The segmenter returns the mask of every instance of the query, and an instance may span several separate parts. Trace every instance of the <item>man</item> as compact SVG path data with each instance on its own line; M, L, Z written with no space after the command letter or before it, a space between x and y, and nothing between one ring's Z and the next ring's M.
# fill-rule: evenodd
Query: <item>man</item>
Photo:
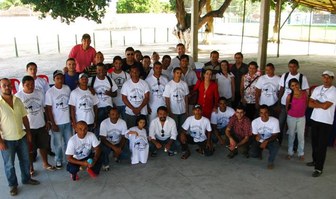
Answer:
M132 66L134 66L138 68L140 75L140 77L144 77L145 76L145 72L142 66L141 62L136 61L135 57L135 53L133 48L131 47L127 47L125 50L125 57L122 61L122 70L128 73L130 73L130 70Z
M21 176L21 180L23 184L27 184L34 185L40 184L40 182L31 178L29 170L29 158L28 143L31 143L31 135L28 117L27 116L27 112L23 104L20 99L12 95L12 86L10 80L6 78L2 78L0 82L1 87L0 110L0 121L1 119L0 127L1 131L0 132L1 135L0 140L0 148L4 164L4 168L10 190L10 195L14 196L18 194L18 184L16 175L15 170L15 166L14 162L15 158L15 154L17 154L20 164ZM21 129L24 125L25 130Z
M274 116L277 106L279 90L279 85L280 77L274 74L275 69L274 65L272 63L268 63L265 68L265 72L266 74L258 78L256 85L256 97L255 95L257 109L259 109L260 105L266 104L265 105L269 106L270 111L271 115L273 115Z
M37 77L37 67L36 63L32 62L30 62L26 65L26 69L27 75L28 75L34 78L34 81L35 89L39 89L40 90L45 94L50 87L49 88L49 83L44 79L40 77ZM23 89L22 81L19 86L19 91L22 91Z
M329 136L332 131L334 119L336 99L336 89L333 85L334 73L331 71L324 71L322 74L322 79L323 85L316 87L313 92L309 100L309 107L314 109L311 116L312 124L312 130L311 128L312 136L312 155L313 161L308 163L307 162L307 166L314 166L315 170L312 175L314 177L318 177L322 174L326 157Z
M20 98L23 103L26 110L28 114L27 116L29 121L32 138L32 143L33 151L36 151L38 148L41 158L42 158L43 168L50 171L55 171L56 169L55 167L49 164L47 154L48 156L48 150L50 147L50 136L48 132L50 128L50 123L45 121L45 97L44 93L40 90L35 88L34 82L34 78L30 76L24 76L22 80L23 90L16 93L16 97ZM34 171L33 166L31 161L31 173L35 172ZM33 156L31 153L31 160L33 160Z
M216 112L212 112L211 117L211 125L214 133L212 135L212 141L216 143L219 141L221 145L224 145L225 143L224 139L220 136L224 134L225 136L225 131L230 119L235 113L235 112L232 108L227 106L226 98L222 97L218 99L218 108Z
M104 64L102 63L98 63L96 67L96 72L97 76L93 77L92 76L91 86L94 90L99 101L97 105L98 109L97 113L98 117L97 128L95 129L95 133L98 137L99 131L100 123L105 119L108 117L108 112L111 106L112 107L113 107L112 98L117 96L117 89L118 89L117 85L114 81L114 80L107 76L106 73L106 69Z
M298 72L299 67L299 63L297 60L293 59L289 61L288 66L289 72L283 74L280 79L279 84L280 85L279 98L281 98L281 108L279 117L280 129L280 133L278 138L279 140L279 144L281 145L283 137L283 134L286 132L285 127L286 122L287 118L286 104L286 100L287 96L291 93L291 89L289 88L288 83L290 79L295 78L299 81L301 90L306 90L308 93L309 87L308 82L306 76L305 76Z
M89 89L88 84L88 75L82 72L79 76L79 84L77 88L71 92L69 101L70 109L70 114L71 122L74 129L76 127L75 126L78 121L85 121L87 125L90 132L93 132L93 129L96 127L98 119L97 109L97 105L99 101L96 95L93 95Z
M152 75L149 75L146 79L146 83L147 81L150 91L149 108L149 121L151 122L157 115L157 111L158 107L163 106L165 106L165 99L162 95L164 91L165 87L165 86L168 82L167 78L161 74L162 72L162 65L159 61L154 63L153 71L154 71Z
M116 107L110 108L109 109L109 118L106 118L101 124L100 129L100 133L99 133L102 144L101 146L103 151L103 170L108 172L109 168L109 155L111 151L113 151L113 155L116 162L120 162L120 156L122 152L126 142L124 135L127 130L127 126L125 121L121 119L120 120L120 115Z
M161 63L162 61L162 74L166 76L169 79L167 80L171 80L172 78L172 76L169 70L168 69L169 66L171 62L171 57L168 55L164 55L162 58Z
M55 159L56 165L56 169L61 169L63 165L63 145L65 151L68 141L73 134L70 119L69 101L71 90L67 85L63 84L64 80L64 75L62 71L56 70L53 74L53 80L54 78L55 85L48 90L46 94L45 99L46 111L47 117L51 125L51 129L54 137L54 145L56 154Z
M240 89L238 89L241 85L241 80L244 75L248 72L248 68L247 64L243 63L243 55L241 52L237 52L234 56L235 62L232 66L231 69L232 74L233 72L235 83L235 98L233 104L233 108L234 108L238 105L241 100Z
M269 169L273 169L274 167L274 163L279 147L278 139L277 138L280 131L279 126L279 120L271 116L269 116L269 110L267 105L261 105L259 111L260 117L257 118L252 121L252 132L254 136L254 137L251 148L251 157L258 158L262 159L262 154L263 150L267 148L269 151L269 155L267 168Z
M206 69L211 69L212 71L212 79L215 79L216 74L221 70L219 59L219 52L217 51L212 51L210 54L210 61L204 64L204 66L202 70L203 71L208 70Z
M180 43L176 45L177 56L172 59L171 62L170 67L169 65L169 70L171 71L175 68L180 66L180 64L181 56L184 55L186 50L184 44ZM188 56L188 60L189 60L188 66L191 70L195 70L196 68L195 64L192 57L188 55L186 56Z
M125 105L123 101L122 100L121 89L123 85L126 81L130 79L130 74L122 70L122 60L120 56L115 56L113 60L113 64L114 68L113 72L111 73L111 77L114 81L118 87L117 94L117 96L113 98L113 102L116 106L120 114L122 119L125 119Z
M245 115L245 107L239 104L236 108L235 114L231 117L225 131L225 134L228 141L229 145L227 146L230 151L230 152L227 157L231 159L238 154L238 151L242 154L247 158L249 157L249 144L250 136L252 135L251 122L249 118Z
M88 66L84 69L84 73L88 74L89 77L93 77L97 75L97 64L100 63L104 63L104 56L102 52L98 51L95 56L94 59L94 63L96 63L90 66ZM106 69L107 71L107 68Z
M100 142L92 132L88 132L88 127L85 121L78 121L75 126L76 134L71 137L68 143L67 148L65 153L67 157L68 162L67 166L67 170L71 175L71 179L74 181L79 180L78 173L81 166L89 169L94 173L90 175L98 175L100 171L102 164L101 155Z
M181 81L182 71L181 69L182 68L178 67L173 70L173 80L169 81L165 87L163 94L163 97L165 97L166 106L167 106L170 117L172 117L176 123L178 132L180 132L180 129L185 120L187 116L186 114L188 109L188 96L189 92L188 85L182 79Z
M143 56L142 62L141 62L143 67L144 73L145 71L144 76L143 76L140 78L145 80L149 75L152 68L151 66L152 66L150 57L148 55L144 55L146 56Z
M151 157L156 157L157 155L157 150L164 148L164 152L168 152L168 156L173 156L175 152L175 143L176 139L178 132L177 134L176 124L174 120L168 116L168 109L164 106L160 106L157 110L157 117L153 120L151 121L149 129L150 153L151 152Z
M91 66L89 65L95 64L94 61L95 56L96 54L96 50L92 47L90 46L91 42L91 39L89 34L83 34L82 38L81 40L82 44L75 45L71 50L68 57L70 58L74 58L76 61L76 72L78 73L82 73L86 67Z
M195 71L194 71L188 67L189 63L189 57L186 55L181 55L180 61L180 65L179 65L182 71L182 75L181 79L186 82L189 88L189 91L191 91L196 83L198 79L196 74Z
M196 144L200 147L195 151L203 155L206 154L206 149L209 151L213 150L212 149L211 142L211 131L212 131L210 122L208 118L202 116L202 109L200 105L196 104L193 109L193 115L188 117L182 126L182 131L180 135L180 139L182 150L182 154L181 159L187 159L190 155L190 151L188 145L189 144Z
M136 125L136 120L137 116L142 115L147 115L148 113L147 105L149 100L149 88L147 82L144 80L140 79L140 72L137 66L132 66L130 70L130 73L131 79L127 80L123 85L121 91L123 103L126 105L125 118L127 125L127 127L130 128Z

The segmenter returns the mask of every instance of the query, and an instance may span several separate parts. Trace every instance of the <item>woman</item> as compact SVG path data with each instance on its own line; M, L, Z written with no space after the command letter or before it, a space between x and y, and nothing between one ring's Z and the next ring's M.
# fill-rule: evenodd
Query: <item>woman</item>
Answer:
M234 80L234 76L229 70L229 62L226 60L224 60L220 62L221 71L220 72L216 74L216 80L217 80L219 96L225 98L227 102L227 106L228 104L230 106L232 101L234 101L235 85Z
M210 119L212 111L215 110L216 112L217 108L217 104L219 97L217 82L211 81L212 74L212 70L210 69L206 69L204 73L202 80L198 80L196 84L193 89L194 92L198 92L198 98L197 102L202 108L202 115L207 118Z
M288 138L288 153L287 158L288 160L292 158L294 154L293 147L295 137L295 133L297 133L298 141L298 156L300 160L304 161L304 145L305 119L305 113L307 106L307 102L308 98L307 96L307 92L300 89L300 85L298 80L295 78L291 78L287 86L291 89L291 93L287 96L286 100L287 120L288 132L287 130Z
M256 101L255 97L256 93L256 88L255 86L257 82L256 80L259 78L259 74L257 72L258 66L256 62L253 61L248 64L248 73L242 77L240 89L241 97L241 101L246 107L246 116L250 118L251 121L255 118L256 114Z

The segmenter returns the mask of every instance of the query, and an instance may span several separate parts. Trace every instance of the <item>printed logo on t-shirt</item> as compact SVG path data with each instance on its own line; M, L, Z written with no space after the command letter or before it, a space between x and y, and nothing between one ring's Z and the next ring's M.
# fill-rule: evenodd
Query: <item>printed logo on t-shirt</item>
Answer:
M126 81L125 78L121 77L118 77L115 79L114 80L117 85L119 90L121 89L125 81Z
M270 82L266 82L268 83L265 83L263 88L262 91L263 95L266 95L264 96L269 97L275 94L276 90L275 86Z
M89 95L85 95L80 98L79 99L79 104L78 109L82 110L86 112L92 111L91 110L93 106L93 102L92 99Z
M41 101L41 100L37 98L33 97L28 99L27 99L23 102L25 106L25 108L30 115L35 115L39 114L40 110L41 112L42 106L39 102Z
M62 95L57 96L55 102L56 100L56 109L58 109L64 111L68 110L68 106L69 96L65 94L60 94Z
M87 157L87 155L88 157L91 151L91 145L87 143L85 143L81 145L75 149L75 158L76 156L78 160L80 160Z
M190 127L190 135L194 138L199 140L202 139L202 130L201 126L195 125L194 125Z
M111 87L109 87L105 85L97 85L99 86L95 87L95 90L98 98L100 102L104 101L104 102L108 100L109 98L109 96L105 95L105 92L111 89L109 88Z
M229 118L222 116L224 117L218 117L217 124L217 128L220 129L221 129L227 126L228 122L229 122Z
M137 138L134 143L134 149L138 150L139 151L144 151L146 148L148 143L147 143L146 139L140 136L138 137Z
M164 87L160 85L156 84L155 84L151 90L152 95L157 98L162 98L163 93L164 91Z
M106 138L110 143L114 144L118 144L120 140L121 134L122 133L121 130L117 129L112 129L108 131L107 134Z
M133 88L130 93L129 98L130 100L128 101L135 103L133 104L139 105L141 104L144 98L144 91L140 89L136 88Z
M261 137L261 139L265 140L266 139L267 139L272 136L272 128L265 126L261 127L258 129L258 132Z
M184 100L185 92L183 89L178 87L179 88L174 89L173 94L172 100L176 101L177 102L182 102Z

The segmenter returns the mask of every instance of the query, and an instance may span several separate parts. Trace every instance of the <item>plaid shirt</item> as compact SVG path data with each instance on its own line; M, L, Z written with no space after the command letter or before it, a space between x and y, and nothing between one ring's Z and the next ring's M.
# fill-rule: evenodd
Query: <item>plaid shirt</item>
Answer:
M235 114L230 119L228 124L227 127L228 128L230 128L236 134L239 139L242 139L247 136L251 136L252 134L252 130L251 123L250 119L246 116L243 116L242 120L240 122Z

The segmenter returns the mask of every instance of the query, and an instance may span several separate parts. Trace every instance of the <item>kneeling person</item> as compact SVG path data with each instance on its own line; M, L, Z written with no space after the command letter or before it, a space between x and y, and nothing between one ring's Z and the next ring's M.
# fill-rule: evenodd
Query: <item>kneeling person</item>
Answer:
M102 165L101 156L100 142L92 132L88 132L88 125L83 121L78 121L75 126L76 134L71 137L68 143L66 151L67 160L68 160L67 170L71 175L72 180L79 180L78 174L77 174L81 166L86 167L92 170L94 174L98 175ZM92 162L87 160L92 159Z
M113 155L115 159L116 162L120 162L120 156L124 148L126 139L125 139L124 135L127 130L127 126L125 121L121 119L118 111L116 107L112 107L108 112L108 118L102 121L100 128L100 139L102 143L101 148L102 146L103 154L103 170L108 171L109 169L109 155L111 151L113 151Z
M212 149L211 142L211 131L212 131L210 122L208 118L202 116L202 110L200 105L196 104L193 108L193 116L189 116L186 120L182 126L182 131L180 135L180 139L182 150L182 154L181 158L183 159L187 159L190 155L190 151L188 147L188 144L196 144L200 147L197 150L198 153L204 154L206 148L210 150Z
M174 155L176 136L177 138L177 131L176 124L174 120L168 116L168 109L164 106L160 106L157 110L157 118L153 119L150 125L149 132L149 136L150 146L151 156L153 157L157 156L157 150L161 149L164 145L164 148L165 152L168 152L169 157Z

